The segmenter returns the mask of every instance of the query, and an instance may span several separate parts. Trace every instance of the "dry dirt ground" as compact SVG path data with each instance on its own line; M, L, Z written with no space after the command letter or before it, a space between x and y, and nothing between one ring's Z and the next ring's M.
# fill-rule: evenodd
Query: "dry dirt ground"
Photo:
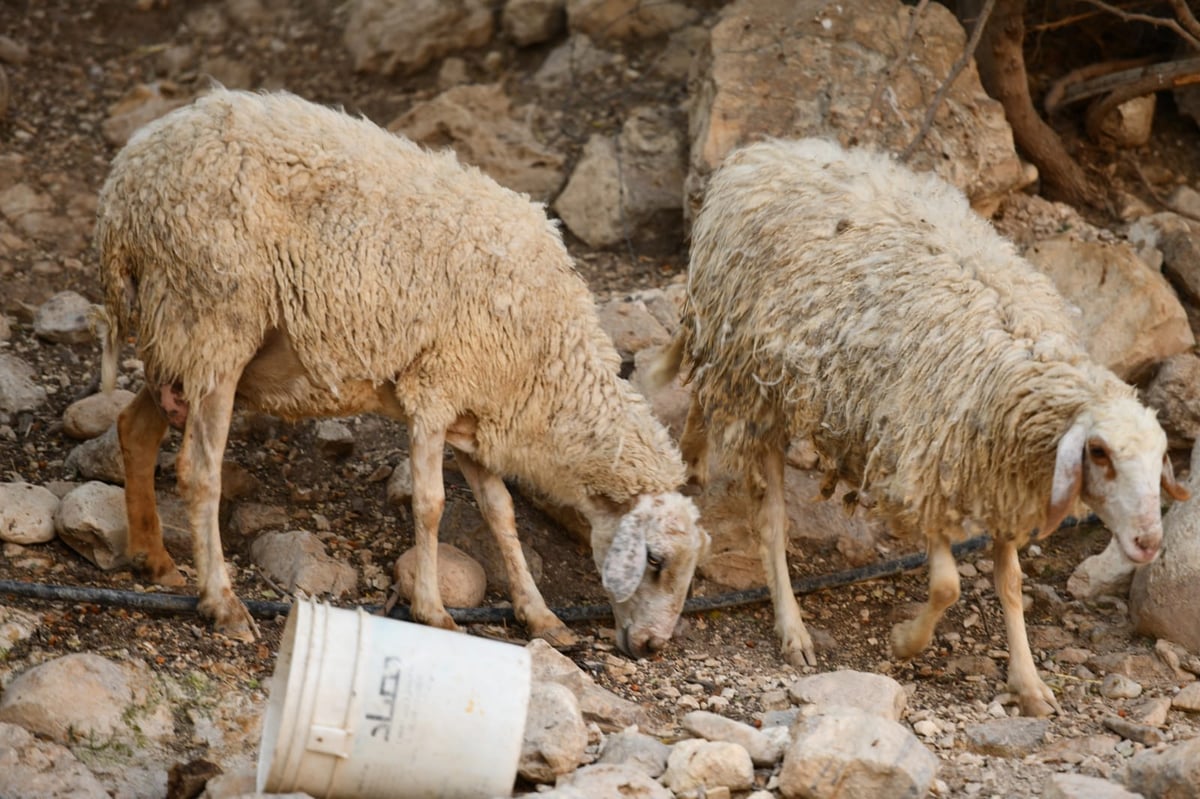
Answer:
M33 183L54 174L96 191L115 151L99 133L108 108L137 82L156 79L155 55L169 45L189 44L247 67L257 86L284 87L316 101L341 104L385 124L431 90L434 72L405 80L355 74L341 41L334 0L286 3L277 30L252 35L234 26L215 39L184 27L185 12L203 4L164 0L140 4L126 0L0 0L0 31L31 48L26 64L6 66L12 91L6 119L0 119L0 153L20 153L26 161L22 180ZM961 602L948 613L933 647L910 663L890 663L886 644L890 627L906 604L924 598L924 572L917 572L804 596L801 601L821 648L822 668L878 669L915 688L909 705L952 720L959 711L975 715L1002 690L1004 637L998 602L986 580L967 578ZM258 480L256 501L286 507L294 526L316 529L321 517L329 522L322 536L331 552L361 565L369 560L385 569L412 541L408 512L386 506L383 480L372 480L406 455L403 430L379 419L355 422L356 451L346 459L328 460L314 446L313 425L246 419L235 430L227 456ZM603 621L574 625L586 642L569 654L604 685L645 707L665 730L679 717L678 695L728 696L724 714L751 721L763 690L788 684L798 673L779 662L769 605L761 603L689 616L682 637L665 653L631 670L613 666L611 636ZM0 478L41 484L68 478L62 463L73 444L60 433L63 408L91 390L99 356L97 345L53 345L35 340L29 326L31 310L55 292L70 288L99 301L93 248L74 261L49 242L0 258L0 309L18 321L8 347L61 387L40 412L17 419L15 441L0 438ZM199 668L238 690L261 691L272 668L283 619L261 619L262 640L247 645L210 634L198 618L90 605L14 600L49 615L35 636L9 653L8 671L75 651L144 657L154 668L182 676ZM1152 652L1154 642L1130 637L1119 606L1057 606L1038 598L1027 615L1039 661L1066 642L1098 652ZM552 607L567 607L604 601L588 550L518 497L519 522L544 560L542 588ZM571 97L545 100L563 105L559 135L575 156L590 130L612 128L622 109L651 96L674 101L683 86L588 84L585 75ZM942 753L942 777L953 795L1035 796L1042 777L1062 765L1022 765L1021 760L958 764L953 750ZM680 271L684 253L651 259L630 252L594 253L571 241L584 273L601 296L663 283ZM129 572L102 573L57 542L38 547L33 560L0 557L0 578L128 589L136 580ZM1106 531L1082 528L1050 539L1039 557L1023 557L1028 578L1066 598L1065 582L1077 562L1105 547ZM1051 722L1051 739L1103 732L1090 708L1096 685L1070 677L1071 666L1063 664L1047 679L1063 691L1064 716ZM498 42L502 79L515 95L529 90L527 77L548 51L541 48L517 52ZM278 599L278 591L245 562L244 541L226 541L241 597ZM835 572L850 566L832 546L825 551L793 552L794 576ZM959 655L976 655L1000 666L999 675L963 675L950 666ZM449 505L470 513L470 496L460 475L447 471ZM1161 147L1196 151L1194 133L1181 127L1161 140ZM354 603L379 604L385 592L363 580ZM522 630L493 626L475 631L521 641ZM725 590L700 579L694 593L711 596ZM173 492L173 473L163 472L159 489ZM902 542L890 542L893 556L914 549ZM965 561L986 572L986 553ZM476 75L483 53L465 54Z

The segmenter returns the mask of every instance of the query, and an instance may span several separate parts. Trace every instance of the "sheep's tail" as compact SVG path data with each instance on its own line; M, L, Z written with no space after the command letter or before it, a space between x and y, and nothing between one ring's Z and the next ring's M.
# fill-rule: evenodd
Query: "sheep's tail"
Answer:
M100 388L103 393L111 393L115 388L117 373L117 363L121 346L121 324L104 306L93 305L89 321L95 333L102 341Z
M644 385L650 390L658 390L663 388L679 374L682 366L685 348L685 335L682 327L665 348L652 358L648 365L643 378Z

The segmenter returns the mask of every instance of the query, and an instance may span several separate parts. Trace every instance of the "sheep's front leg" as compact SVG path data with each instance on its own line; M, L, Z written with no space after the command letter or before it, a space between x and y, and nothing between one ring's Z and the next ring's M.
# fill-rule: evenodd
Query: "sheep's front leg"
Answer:
M784 452L772 451L764 459L762 464L765 487L756 512L759 540L760 554L765 570L776 619L776 631L780 638L783 656L788 662L797 667L816 665L814 645L803 621L799 605L792 590L786 556L787 521L784 492Z
M500 550L506 571L510 595L516 617L532 635L543 639L555 647L573 646L579 639L547 606L531 574L519 540L511 495L500 478L485 468L463 451L456 450L456 457Z
M939 534L931 534L927 542L929 581L929 598L914 619L895 625L892 630L891 639L892 650L896 657L904 659L913 657L923 650L930 642L937 624L947 609L956 602L960 594L960 582L949 539Z
M440 594L437 561L438 533L445 502L442 466L443 451L446 437L444 428L433 429L417 420L410 425L410 454L413 482L412 502L416 559L411 614L416 621L448 630L457 630L458 626L446 610Z
M237 379L228 377L218 382L211 393L199 399L189 411L176 464L179 489L185 500L193 535L193 549L199 584L199 612L212 620L216 630L231 637L249 641L258 636L257 626L243 604L234 593L223 555L219 527L219 510L222 459L232 415Z
M185 581L172 558L163 545L161 521L157 511L154 475L158 451L168 426L167 420L157 402L153 391L145 386L118 416L117 425L125 477L125 502L128 526L127 555L136 569L145 573L155 584L173 586L183 585Z
M1013 542L996 539L993 545L995 587L1003 609L1009 651L1008 690L1017 697L1022 714L1028 716L1045 716L1055 711L1061 714L1062 709L1052 691L1038 675L1027 637L1022 600L1022 578L1017 549Z

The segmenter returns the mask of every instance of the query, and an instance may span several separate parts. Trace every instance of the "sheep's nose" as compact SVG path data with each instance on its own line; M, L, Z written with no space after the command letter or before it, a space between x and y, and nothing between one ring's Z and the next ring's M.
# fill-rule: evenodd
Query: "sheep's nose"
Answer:
M1146 533L1136 537L1134 542L1143 552L1152 557L1157 554L1159 548L1161 543L1161 535L1156 533Z

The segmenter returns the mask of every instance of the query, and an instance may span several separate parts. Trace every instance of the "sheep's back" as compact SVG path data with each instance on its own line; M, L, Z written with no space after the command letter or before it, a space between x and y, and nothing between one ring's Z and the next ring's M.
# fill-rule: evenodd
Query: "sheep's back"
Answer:
M419 382L454 358L456 375L472 385L444 386L444 392L495 389L506 361L544 362L562 354L545 348L573 346L592 337L586 320L595 318L590 296L541 206L503 188L474 168L461 166L450 153L431 153L370 123L287 95L216 91L142 129L118 155L102 193L98 233L107 305L133 323L148 367L161 381L181 380L189 392L251 358L268 328L285 327L304 366L318 383L333 386L348 380L388 381L412 373ZM564 324L567 343L547 342L542 330Z
M879 154L843 150L822 140L761 142L731 155L714 176L694 228L685 327L693 379L716 443L736 466L746 467L767 447L785 446L794 436L810 437L829 463L912 526L963 514L985 516L1011 512L1009 491L989 473L990 495L975 495L970 486L997 467L995 449L1023 413L1020 385L1047 369L1073 370L1084 362L1069 308L1048 280L1019 257L952 187L933 177L911 173Z

